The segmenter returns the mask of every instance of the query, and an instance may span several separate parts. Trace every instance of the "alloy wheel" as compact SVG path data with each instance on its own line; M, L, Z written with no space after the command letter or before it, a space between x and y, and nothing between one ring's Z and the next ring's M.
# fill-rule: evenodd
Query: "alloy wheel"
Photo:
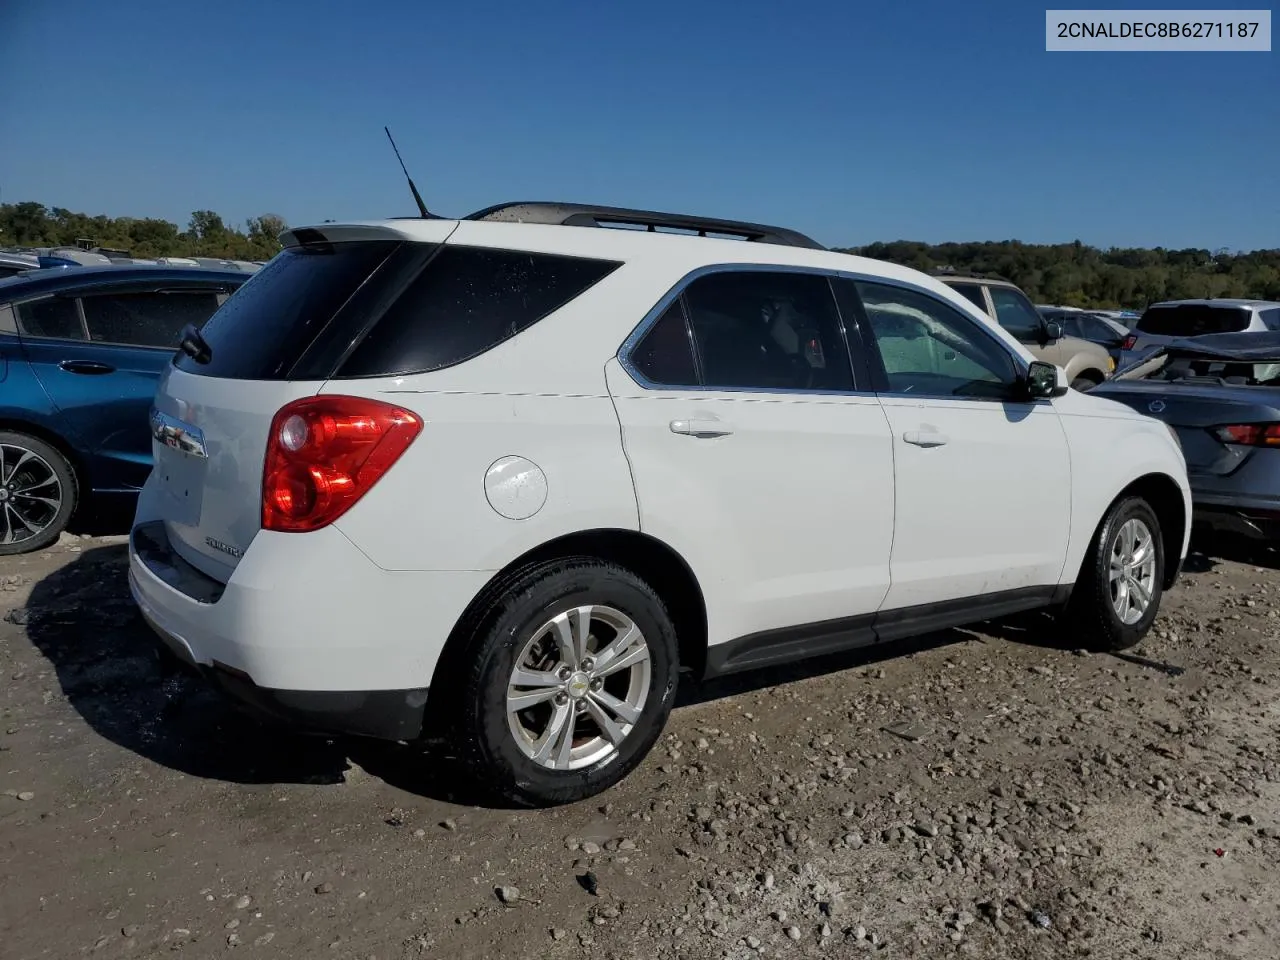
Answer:
M519 650L508 684L506 707L509 730L524 755L543 767L561 772L594 765L613 756L641 718L649 696L652 677L650 650L642 631L629 616L614 608L602 605L580 605L558 614L540 625Z
M8 443L0 443L0 543L7 544L19 543L32 539L46 530L58 517L62 507L63 497L62 484L52 466L40 455L24 447Z
M1155 590L1156 566L1156 547L1153 533L1144 521L1135 517L1123 522L1114 539L1110 554L1109 577L1110 592L1113 608L1123 624L1130 625L1137 623L1144 617L1152 602Z

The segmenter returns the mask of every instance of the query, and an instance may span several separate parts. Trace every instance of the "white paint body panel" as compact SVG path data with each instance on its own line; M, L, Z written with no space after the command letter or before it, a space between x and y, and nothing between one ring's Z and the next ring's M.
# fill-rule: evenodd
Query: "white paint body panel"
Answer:
M873 395L812 394L793 396L775 393L648 390L638 387L614 358L607 367L639 502L640 529L674 548L697 573L708 608L709 644L765 630L877 611L889 587L889 560L894 514L893 455L885 414ZM730 435L701 438L672 432L671 420L704 419L719 421Z
M897 512L895 518L891 566L892 585L885 600L886 610L1058 583L1069 537L1071 513L1071 475L1068 442L1052 404L1006 404L977 400L935 400L886 395L880 398L893 431ZM903 438L916 432L937 445L918 447Z
M624 266L532 328L463 364L425 374L351 381L257 383L171 373L162 381L156 407L204 431L210 461L186 478L199 485L199 522L177 502L161 475L173 460L164 450L140 498L136 523L163 518L179 553L227 587L217 604L199 604L165 585L133 555L130 580L140 607L203 663L218 661L247 672L258 685L288 690L401 689L451 681L434 675L441 648L462 613L493 575L530 551L571 533L598 530L642 531L673 548L695 574L706 601L710 644L780 628L1018 588L1071 583L1105 509L1129 483L1152 472L1171 477L1191 503L1181 454L1165 427L1118 404L1074 392L1014 417L999 404L852 395L644 390L623 370L616 353L647 312L689 272L712 265L745 263L836 270L925 289L982 324L1014 354L1029 359L1022 346L946 285L906 268L824 251L626 231L500 223L407 220L317 227L334 239L390 236L618 259ZM262 465L270 420L283 403L318 392L368 396L400 405L423 417L424 429L403 456L354 507L329 528L305 535L259 531ZM492 465L510 456L536 463L542 478L531 511L519 491L498 492L509 516L494 508ZM670 421L715 416L733 427L729 436L706 439L671 432ZM927 448L904 443L903 434L928 426L948 436L947 445ZM238 562L204 537L244 551Z

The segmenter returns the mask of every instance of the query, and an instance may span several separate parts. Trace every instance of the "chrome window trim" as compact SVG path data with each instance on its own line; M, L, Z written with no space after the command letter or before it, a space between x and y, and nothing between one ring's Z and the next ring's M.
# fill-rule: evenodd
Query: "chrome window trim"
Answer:
M1019 402L996 398L966 397L944 394L905 393L869 390L831 390L776 388L712 387L700 385L680 385L655 383L640 373L631 360L632 353L652 327L693 282L705 276L725 272L779 272L817 275L832 280L839 279L891 286L927 297L966 316L955 305L939 299L934 291L910 282L875 274L821 267L811 267L787 264L749 263L726 263L701 266L688 272L669 289L643 317L623 342L616 354L622 368L637 385L646 391L661 392L736 393L790 396L871 397L902 397L918 400L944 400L952 402L1001 403ZM990 318L965 317L985 336L1008 355L1016 372L1026 375L1027 362L998 337L984 329ZM842 315L836 302L837 312L848 349L863 346L862 333ZM976 312L977 306L965 300L965 304ZM685 311L687 324L691 327L691 320ZM1029 405L1039 405L1039 401L1028 401ZM850 356L851 369L857 370Z

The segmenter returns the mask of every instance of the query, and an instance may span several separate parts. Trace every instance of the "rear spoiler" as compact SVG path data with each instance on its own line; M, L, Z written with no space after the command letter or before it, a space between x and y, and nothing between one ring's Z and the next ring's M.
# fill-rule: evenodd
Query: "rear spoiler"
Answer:
M458 226L458 220L407 218L399 221L335 223L326 223L310 226L289 228L278 236L279 241L285 248L315 244L372 240L405 240L415 242L444 243Z

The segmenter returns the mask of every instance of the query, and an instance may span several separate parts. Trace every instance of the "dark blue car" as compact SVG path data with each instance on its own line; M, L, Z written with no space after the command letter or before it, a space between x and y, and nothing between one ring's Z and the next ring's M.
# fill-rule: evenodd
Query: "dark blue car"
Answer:
M186 324L202 325L229 296L253 275L246 272L183 267L117 265L36 270L0 281L0 556L41 549L56 540L80 506L92 498L135 498L152 465L149 413L160 373L171 360Z

